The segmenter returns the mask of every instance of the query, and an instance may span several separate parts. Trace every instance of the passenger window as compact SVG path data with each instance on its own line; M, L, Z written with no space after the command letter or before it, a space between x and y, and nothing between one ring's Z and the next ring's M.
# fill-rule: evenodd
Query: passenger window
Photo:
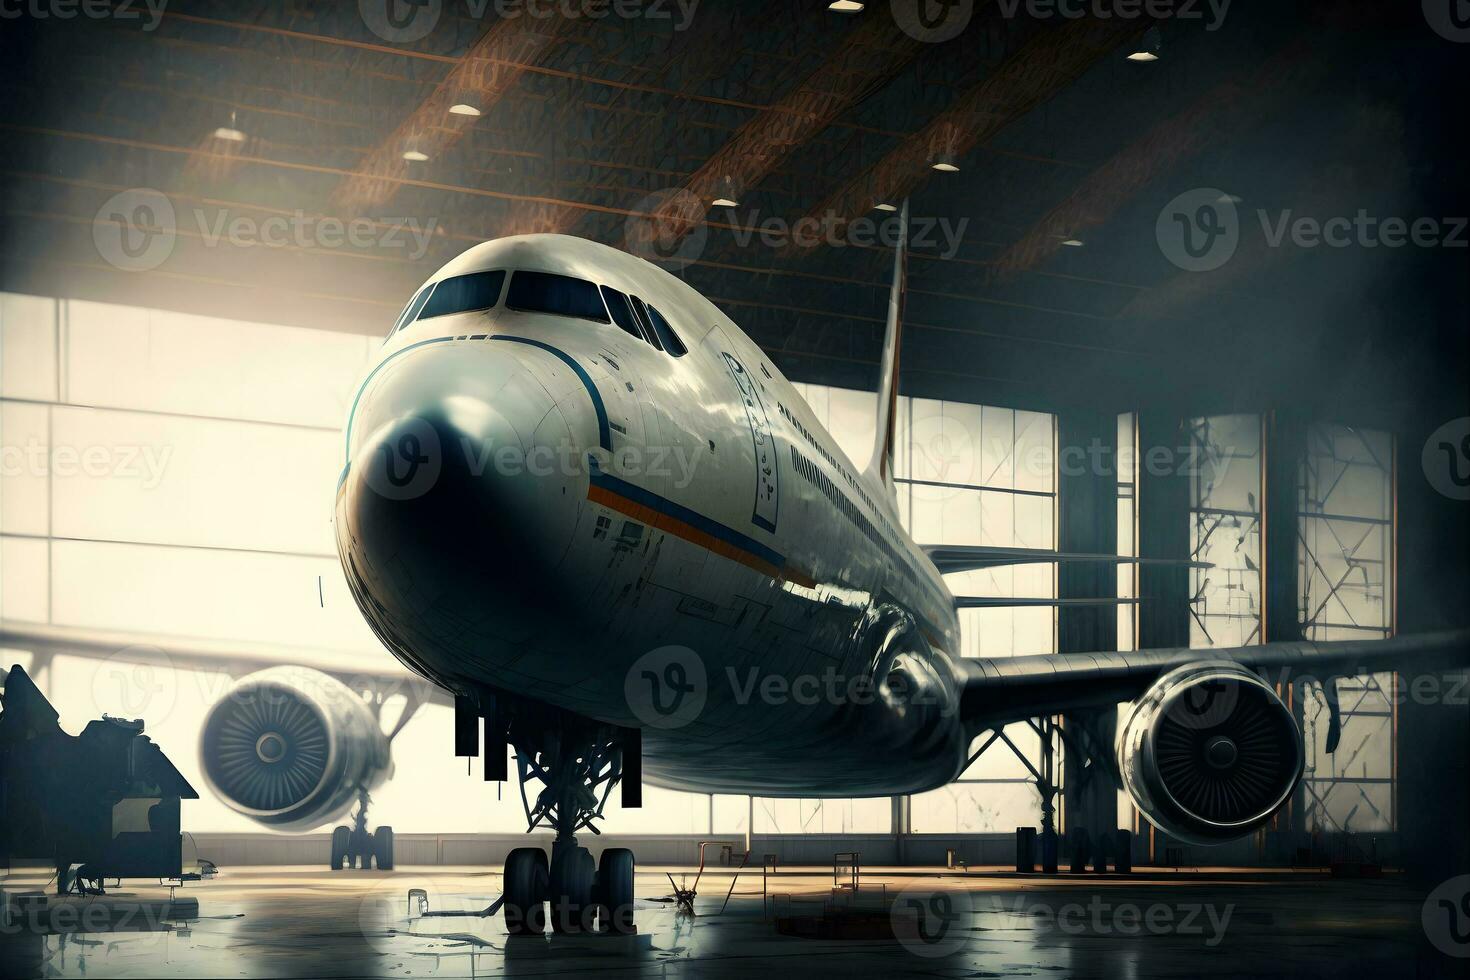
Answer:
M435 284L431 283L422 288L413 298L401 314L389 335L390 337L416 317L433 291Z
M513 274L506 301L507 308L518 311L539 312L584 318L603 323L611 322L598 289L593 283L572 277L542 272L517 271Z
M662 350L662 346L655 331L649 319L646 306L640 298L635 295L629 295L631 304L648 341L657 349Z
M635 318L626 295L605 285L600 287L603 298L614 323L632 336L641 340L646 340Z
M650 320L663 348L673 356L680 357L687 353L687 349L666 319L650 304L646 309Z
M505 277L504 269L456 276L440 281L419 315L420 320L461 312L489 309L496 306Z

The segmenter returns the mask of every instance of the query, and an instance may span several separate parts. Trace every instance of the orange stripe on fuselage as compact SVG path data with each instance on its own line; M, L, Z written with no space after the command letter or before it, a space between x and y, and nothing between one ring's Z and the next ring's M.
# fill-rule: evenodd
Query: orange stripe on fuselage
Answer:
M600 504L634 519L702 547L713 553L737 562L775 579L787 579L814 588L813 580L790 566L782 569L727 542L718 539L709 534L678 519L631 500L609 489L592 484L588 491L588 501Z

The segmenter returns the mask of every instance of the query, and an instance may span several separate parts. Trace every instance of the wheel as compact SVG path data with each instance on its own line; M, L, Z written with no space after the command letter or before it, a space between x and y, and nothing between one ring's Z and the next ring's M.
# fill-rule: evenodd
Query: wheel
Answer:
M511 935L536 935L544 932L545 922L544 903L548 888L548 863L546 855L540 848L515 848L507 855L504 878L504 913L507 931Z
M394 867L394 838L392 826L380 826L375 832L373 840L373 851L378 871L391 871Z
M333 829L331 840L331 854L329 866L331 870L342 870L348 854L351 832L346 826L339 826Z
M592 930L593 892L595 880L595 861L587 849L581 846L567 849L551 867L549 896L553 931L560 933L574 933Z
M634 919L634 889L635 859L632 851L625 848L610 848L603 851L599 864L596 893L597 897L598 928L601 933L630 934L636 931Z

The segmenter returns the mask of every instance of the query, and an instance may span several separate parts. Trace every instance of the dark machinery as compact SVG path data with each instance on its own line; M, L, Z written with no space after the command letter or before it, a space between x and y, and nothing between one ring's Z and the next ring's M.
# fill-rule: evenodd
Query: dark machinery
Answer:
M58 713L19 665L10 668L0 699L0 859L43 858L55 861L58 895L77 890L98 893L105 878L179 878L182 872L181 799L198 799L198 794L154 743L143 735L143 721L107 717L89 722L78 737L61 730Z

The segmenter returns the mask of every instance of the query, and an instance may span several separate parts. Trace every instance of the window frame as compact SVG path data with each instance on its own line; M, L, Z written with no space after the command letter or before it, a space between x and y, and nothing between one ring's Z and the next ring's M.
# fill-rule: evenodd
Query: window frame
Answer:
M644 304L649 316L649 320L661 342L662 349L667 353L676 358L681 357L688 353L688 348L671 323L663 314L650 304ZM658 325L661 321L669 337L663 336L664 332L658 330ZM674 349L668 342L671 337L678 350Z
M613 325L631 337L652 345L632 304L632 296L612 286L599 283L598 289L612 319ZM632 320L632 329L618 322L613 313L612 305L607 295L610 291L621 299Z

